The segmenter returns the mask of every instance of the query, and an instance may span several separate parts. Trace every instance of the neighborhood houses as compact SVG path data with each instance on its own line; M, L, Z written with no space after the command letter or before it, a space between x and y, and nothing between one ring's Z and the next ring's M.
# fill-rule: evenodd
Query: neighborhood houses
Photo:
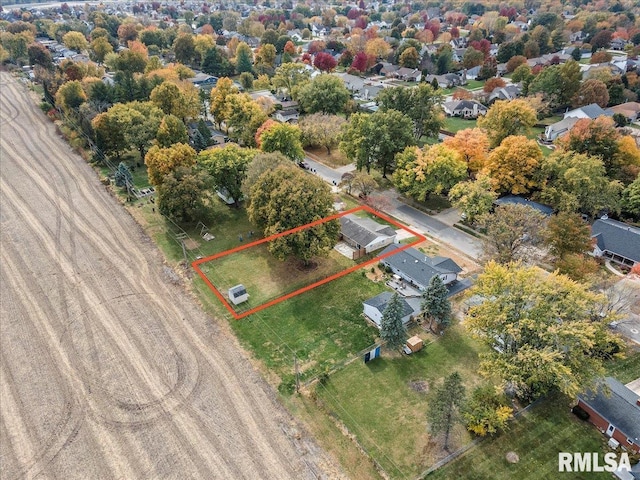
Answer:
M197 298L208 316L207 331L216 333L222 321L253 363L238 372L264 377L270 397L304 426L284 429L287 438L321 453L323 461L305 471L283 471L283 477L556 479L558 451L629 454L637 463L640 439L640 7L633 1L432 3L388 1L306 2L255 0L34 4L16 0L0 7L0 61L4 72L35 93L41 114L94 169L98 181L122 204L164 255L162 280ZM0 456L16 463L15 472L60 477L52 459L41 457L36 468L15 452L30 444L13 422L0 444ZM169 386L177 369L180 390L183 372L220 339L205 335L173 365L161 365ZM118 463L137 465L146 453L121 448L117 421L105 451L122 450ZM20 405L21 390L7 384L12 403L0 401L3 420L7 405ZM124 369L115 354L94 356L106 368ZM144 347L136 364L153 365L152 348ZM266 441L261 461L270 462L278 445ZM163 407L163 421L174 422L173 410ZM78 334L72 345L95 345ZM214 460L196 466L205 477ZM66 476L91 476L90 467ZM26 172L30 163L54 160L24 158ZM209 437L204 421L197 434ZM262 397L249 391L251 405Z

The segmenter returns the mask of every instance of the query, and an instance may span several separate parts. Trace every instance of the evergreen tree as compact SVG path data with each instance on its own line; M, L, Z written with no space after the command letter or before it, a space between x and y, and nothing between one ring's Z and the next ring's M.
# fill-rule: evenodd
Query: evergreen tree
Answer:
M126 187L128 183L129 185L133 185L133 179L132 174L127 166L124 162L120 162L115 172L115 183L117 187Z
M423 310L424 314L430 316L430 328L431 330L434 320L440 328L444 328L450 325L451 319L451 306L447 297L448 291L444 283L439 275L434 275L431 279L427 287L424 291L422 297L421 309Z
M405 326L402 321L403 313L403 308L398 293L394 292L383 313L381 324L381 337L386 343L389 348L398 348L404 343L407 333Z
M446 377L443 384L436 389L433 400L429 403L428 416L430 423L431 433L434 437L444 431L445 436L443 448L448 451L449 447L448 442L451 429L460 419L459 412L464 402L465 390L460 376L458 372L453 372L450 376Z
M253 54L250 47L246 43L242 42L237 46L236 52L236 71L240 74L246 72L252 72L253 68Z

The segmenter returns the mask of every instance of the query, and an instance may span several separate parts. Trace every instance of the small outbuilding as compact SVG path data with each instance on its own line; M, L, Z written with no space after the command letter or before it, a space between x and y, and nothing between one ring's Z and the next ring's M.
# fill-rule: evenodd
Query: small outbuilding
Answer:
M419 337L417 336L413 336L406 341L407 346L411 351L413 353L420 351L423 347L423 340Z
M245 287L241 284L240 284L233 287L229 288L228 293L229 299L234 305L238 305L248 300L249 296Z

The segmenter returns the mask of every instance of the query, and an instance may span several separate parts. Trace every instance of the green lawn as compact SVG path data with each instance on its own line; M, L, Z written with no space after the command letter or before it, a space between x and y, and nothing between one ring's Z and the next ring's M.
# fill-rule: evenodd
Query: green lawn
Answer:
M464 129L477 127L477 121L474 119L465 119L458 117L447 117L445 120L444 130L454 133Z
M499 480L504 479L533 480L559 478L583 479L602 478L612 478L610 473L558 474L558 451L585 452L602 451L605 439L594 426L587 422L580 420L570 412L568 398L557 396L542 401L520 416L511 425L509 431L496 438L486 439L451 463L431 474L426 478L435 479ZM508 451L515 451L520 457L519 463L511 464L506 461L505 456Z
M293 355L298 357L301 380L304 381L328 370L374 343L378 333L377 329L366 323L362 316L362 301L387 290L383 283L376 283L364 277L363 271L357 271L230 324L238 337L269 370L279 376L282 381L279 389L284 393L291 393L294 383ZM210 298L202 281L196 280L197 288Z
M446 454L437 443L431 441L426 431L426 411L430 387L457 369L461 373L466 387L469 391L480 381L477 374L478 354L483 348L466 334L460 326L450 328L445 335L419 352L410 356L392 355L383 350L383 357L365 365L360 359L332 376L325 384L316 386L317 395L332 413L339 417L365 448L392 478L413 478ZM471 438L463 427L459 425L453 433L451 443L456 448L469 442ZM426 392L419 392L415 385L426 385ZM423 331L422 336L431 338Z

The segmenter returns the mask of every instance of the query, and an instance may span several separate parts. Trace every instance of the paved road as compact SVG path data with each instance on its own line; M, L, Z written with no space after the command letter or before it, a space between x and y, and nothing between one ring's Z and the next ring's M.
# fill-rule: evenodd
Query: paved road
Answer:
M180 276L164 265L161 254L140 227L99 182L94 171L56 134L54 127L28 97L25 87L4 71L0 76L0 478L120 479L195 478L210 479L311 479L342 476L329 458L300 429L244 355L223 323L206 316L183 288Z
M342 175L344 173L344 169L333 169L327 166L308 157L305 157L305 162L309 167L309 171L313 174L319 176L334 187L340 184Z

